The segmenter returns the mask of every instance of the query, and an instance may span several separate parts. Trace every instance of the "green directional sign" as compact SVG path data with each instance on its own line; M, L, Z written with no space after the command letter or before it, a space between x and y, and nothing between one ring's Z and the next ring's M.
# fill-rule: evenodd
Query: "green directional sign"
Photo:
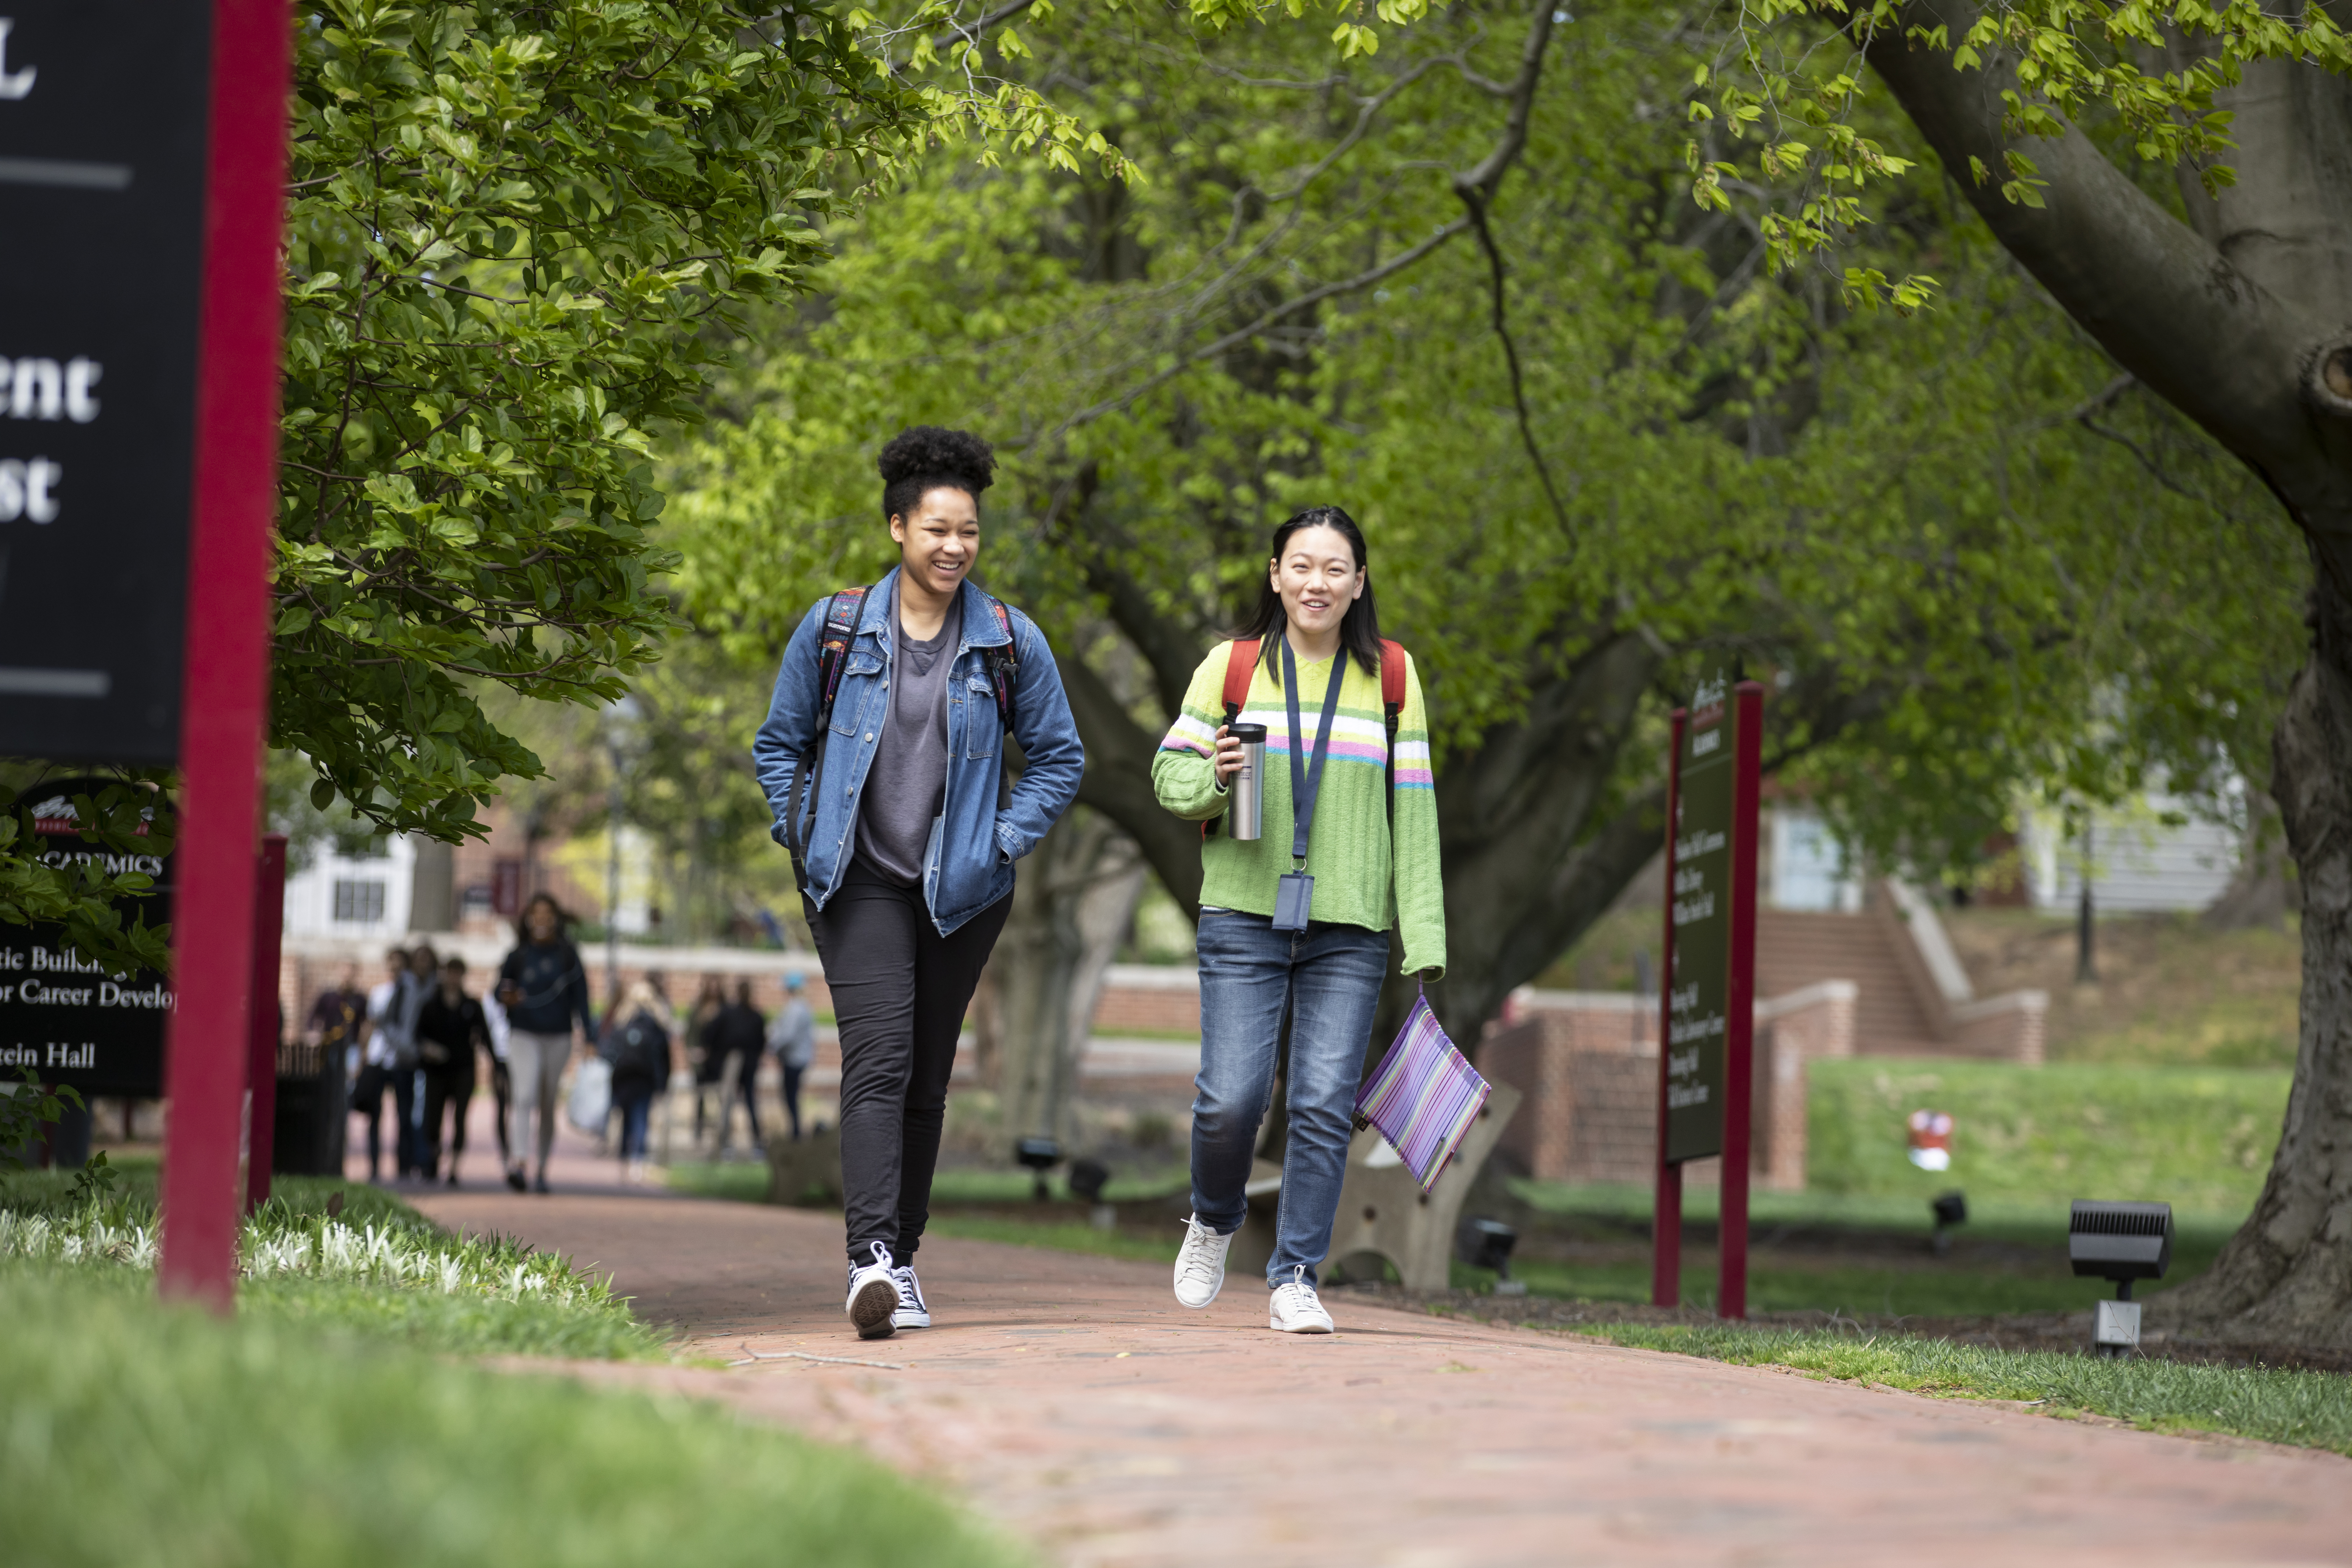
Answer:
M1732 875L1735 826L1736 713L1728 669L1716 669L1700 680L1690 704L1682 739L1670 873L1672 938L1664 1079L1665 1161L1674 1163L1723 1152L1727 1026L1732 937Z

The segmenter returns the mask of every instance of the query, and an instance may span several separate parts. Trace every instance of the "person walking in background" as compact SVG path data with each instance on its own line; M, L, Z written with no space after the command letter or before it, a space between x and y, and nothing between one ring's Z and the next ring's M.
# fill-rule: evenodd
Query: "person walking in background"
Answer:
M368 992L362 1026L362 1063L353 1092L352 1109L365 1117L370 1183L381 1180L380 1127L383 1095L390 1089L394 1100L393 1131L395 1174L406 1175L407 1125L409 1119L408 1085L413 1082L413 1056L406 1068L400 1058L414 1047L400 1035L410 956L404 949L392 948L385 954L386 977Z
M509 1024L505 1011L497 999L497 986L493 984L478 1001L482 1009L490 1044L490 1081L494 1100L494 1129L499 1157L499 1171L504 1172L512 1163L509 1130L511 1088L509 1063Z
M1267 1265L1270 1328L1287 1332L1329 1333L1335 1325L1318 1296L1315 1268L1328 1251L1364 1060L1394 926L1402 938L1404 971L1435 978L1445 963L1443 889L1425 712L1413 663L1399 645L1381 640L1364 537L1345 510L1323 506L1297 514L1276 529L1258 605L1234 641L1219 646L1198 668L1151 769L1158 799L1180 817L1207 820L1225 811L1229 781L1245 761L1234 722L1265 725L1260 838L1206 837L1198 933L1202 1041L1192 1131L1192 1215L1172 1275L1181 1305L1203 1309L1221 1289L1229 1242L1246 1215L1245 1184L1272 1089L1285 1017L1291 1030L1286 1082L1288 1124L1275 1246Z
M793 1141L797 1142L803 1134L799 1100L803 1076L814 1058L816 1022L804 996L804 981L799 973L790 973L784 978L785 1002L769 1028L768 1047L778 1058L781 1079L781 1099L788 1119Z
M536 1110L537 1192L549 1192L547 1168L555 1134L561 1074L572 1051L574 1023L588 1041L595 1040L586 977L577 951L566 935L569 918L551 897L542 892L529 900L517 923L518 943L502 963L498 994L508 1017L512 1114L508 1153L507 1183L518 1193L526 1190L525 1157L533 1145L532 1117Z
M719 1101L719 1147L724 1150L727 1115L723 1052L710 1049L706 1033L726 1006L724 982L719 974L706 973L700 981L695 1005L685 1021L682 1033L688 1066L693 1070L695 1084L694 1140L698 1149L705 1134L708 1101L714 1098Z
M425 1159L426 1136L425 1124L426 1077L421 1046L416 1035L416 1022L424 1005L438 985L438 959L429 943L421 942L410 952L408 973L403 981L401 1035L407 1039L410 1061L408 1108L403 1119L407 1139L406 1173L426 1180L432 1179Z
M790 640L753 752L758 774L774 815L772 836L791 850L842 1038L841 1133L849 1279L845 1309L862 1338L930 1322L912 1260L926 1224L950 1074L966 1006L1011 906L1015 861L1029 854L1074 799L1085 757L1052 651L1034 624L969 581L981 542L979 499L993 479L992 452L976 435L926 426L902 432L881 451L882 506L899 563L871 589L846 589L812 605ZM1011 730L1024 764L1008 794L1003 786L1002 735Z
M419 1163L425 1178L430 1182L437 1173L445 1108L453 1112L446 1183L451 1188L459 1184L458 1163L467 1144L467 1112L477 1084L478 1052L490 1044L488 1024L480 1004L466 994L463 988L467 967L462 958L453 955L442 963L436 986L419 1009L415 1027L425 1084L423 1136Z
M305 1044L321 1051L330 1069L339 1081L343 1078L344 1050L357 1043L367 1014L368 997L359 985L359 971L356 963L344 965L334 985L319 993L306 1018L303 1035Z
M603 1048L612 1068L613 1104L622 1121L619 1153L625 1182L644 1182L646 1170L646 1139L650 1107L656 1096L667 1088L672 1070L672 1034L668 1008L646 981L640 979L630 986L614 1012L620 1021L606 1029Z
M394 947L383 955L383 979L367 990L367 1003L360 1013L360 1073L351 1088L351 1110L367 1118L367 1181L383 1179L383 1142L379 1130L383 1120L383 1090L391 1088L391 1041L383 1033L383 1017L393 1005L393 996L400 988L400 978L409 972L409 955L404 947ZM400 1140L400 1123L393 1121L393 1143ZM392 1159L401 1159L396 1146Z
M730 1146L732 1102L739 1089L749 1121L750 1149L756 1153L763 1145L756 1100L756 1079L763 1049L766 1020L752 1003L751 981L738 978L732 997L723 1002L718 1011L701 1025L698 1038L706 1058L718 1061L717 1081L719 1087L717 1154L723 1159Z

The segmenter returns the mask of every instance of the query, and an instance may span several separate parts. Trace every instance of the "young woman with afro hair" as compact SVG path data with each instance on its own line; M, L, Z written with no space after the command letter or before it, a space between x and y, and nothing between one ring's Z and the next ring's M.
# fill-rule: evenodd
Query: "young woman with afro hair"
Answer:
M842 591L812 606L789 643L753 755L775 818L773 836L792 851L840 1032L840 1121L849 1279L845 1309L862 1339L930 1324L912 1260L926 1224L950 1079L965 1009L1009 910L1016 861L1032 850L1076 796L1085 756L1050 648L1032 621L970 581L982 544L980 500L994 475L991 447L971 433L919 426L894 437L879 454L883 511L899 563L871 588ZM1008 728L1024 757L1019 782L1003 788L1003 738Z

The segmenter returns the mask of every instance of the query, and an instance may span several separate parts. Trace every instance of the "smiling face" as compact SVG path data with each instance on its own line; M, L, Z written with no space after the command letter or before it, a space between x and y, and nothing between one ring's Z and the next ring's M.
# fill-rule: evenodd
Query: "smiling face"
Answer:
M1312 637L1336 633L1351 604L1365 591L1365 573L1357 565L1351 544L1342 533L1328 525L1297 530L1283 545L1283 553L1270 563L1270 580L1283 604L1292 627Z
M890 523L892 538L900 545L904 577L941 596L954 593L971 568L981 545L977 505L971 495L960 488L938 485L926 492L910 515L894 515Z
M557 934L560 923L554 905L543 899L534 900L525 913L526 927L533 942L551 942Z

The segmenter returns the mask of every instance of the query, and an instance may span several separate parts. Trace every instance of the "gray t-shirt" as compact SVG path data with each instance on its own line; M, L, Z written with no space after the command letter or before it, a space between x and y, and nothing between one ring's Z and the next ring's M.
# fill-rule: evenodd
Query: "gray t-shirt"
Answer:
M948 679L960 642L961 594L950 606L936 637L920 642L908 637L902 627L894 584L890 614L896 653L883 728L861 798L857 853L873 869L905 887L921 885L932 824L942 808L948 762Z

